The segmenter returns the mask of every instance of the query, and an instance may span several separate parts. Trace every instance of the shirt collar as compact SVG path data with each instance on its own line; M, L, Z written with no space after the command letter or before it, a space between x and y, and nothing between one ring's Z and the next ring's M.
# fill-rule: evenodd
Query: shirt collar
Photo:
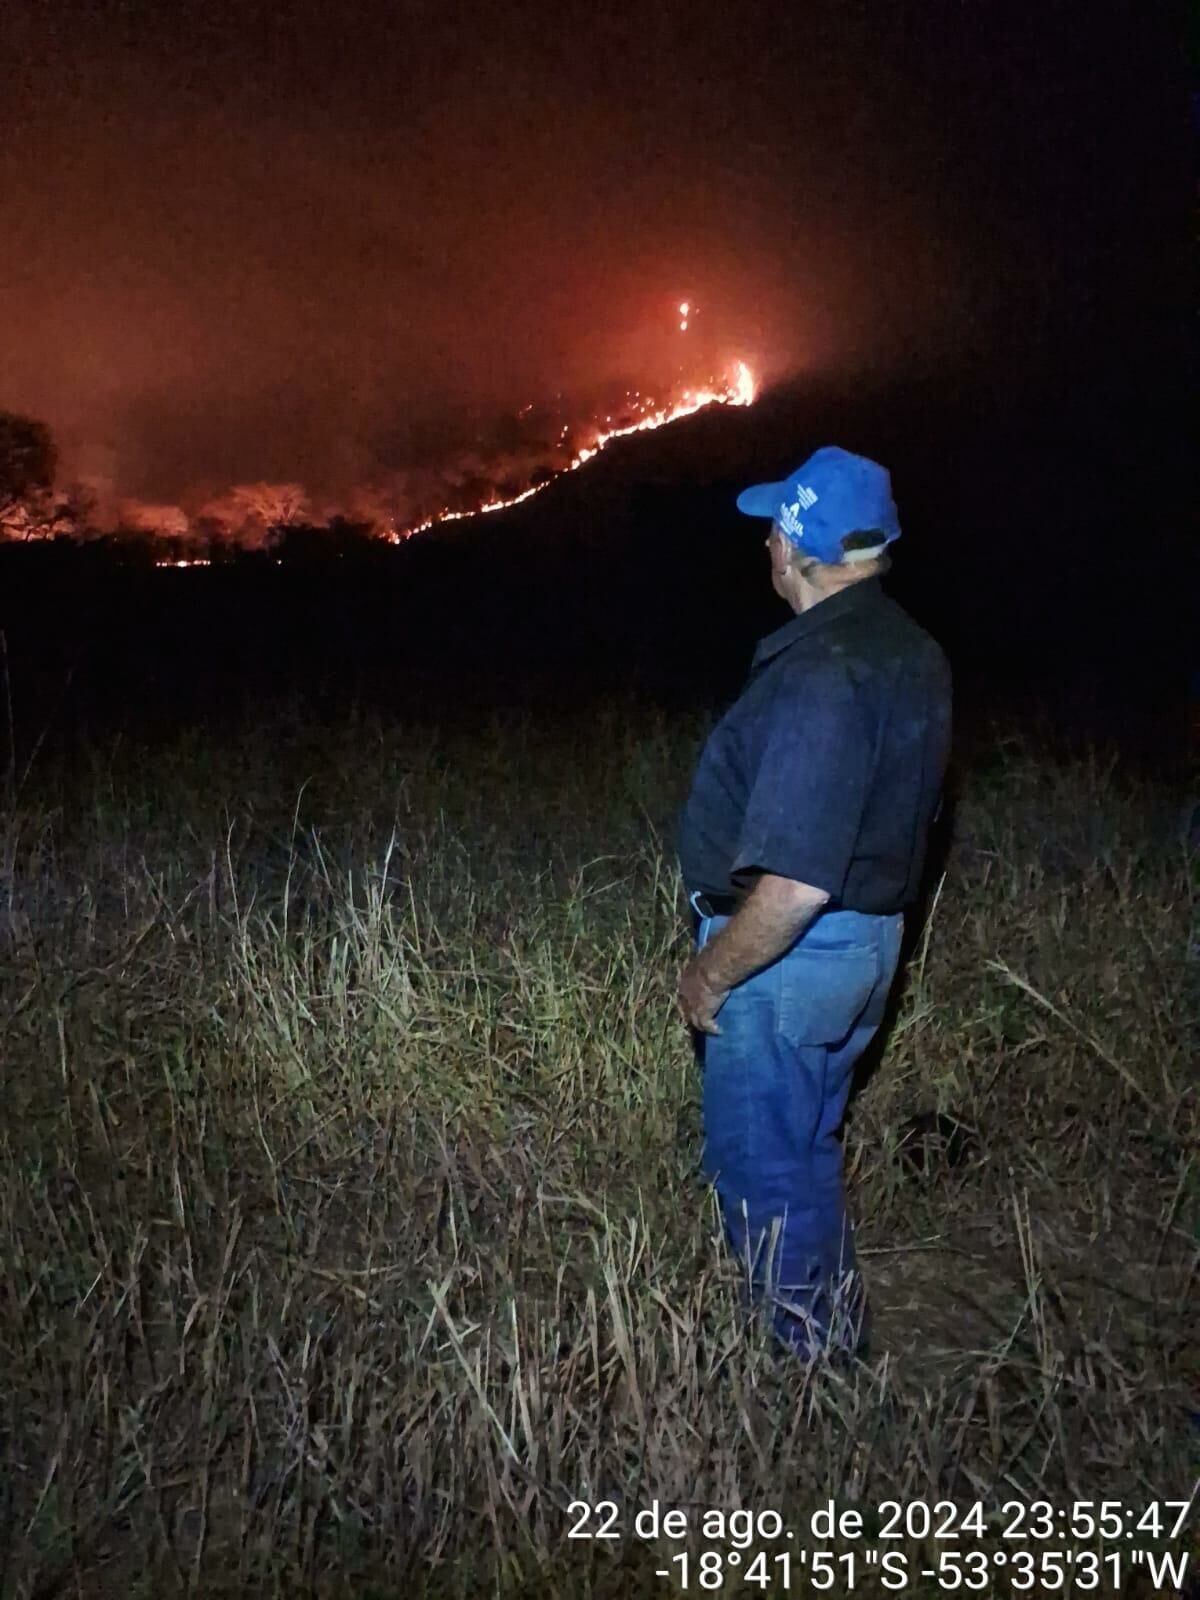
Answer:
M756 670L791 645L832 623L842 620L876 604L884 597L880 578L876 576L849 584L807 610L794 616L789 622L760 640L752 659L751 670Z

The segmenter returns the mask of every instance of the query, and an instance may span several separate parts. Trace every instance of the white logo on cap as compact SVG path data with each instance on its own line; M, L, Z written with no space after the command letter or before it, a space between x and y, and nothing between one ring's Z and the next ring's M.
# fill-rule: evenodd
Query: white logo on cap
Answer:
M799 484L796 489L796 498L794 502L782 506L779 515L779 521L785 532L794 538L803 538L803 524L800 519L800 511L809 509L818 499L817 494L809 488Z

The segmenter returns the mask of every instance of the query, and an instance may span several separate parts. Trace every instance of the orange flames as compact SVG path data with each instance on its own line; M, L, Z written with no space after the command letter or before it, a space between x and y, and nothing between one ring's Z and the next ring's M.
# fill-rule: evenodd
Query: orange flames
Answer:
M750 406L756 397L755 379L747 364L739 359L720 382L711 380L706 387L682 389L664 404L639 392L627 392L622 416L635 418L614 426L612 414L596 421L591 440L557 471L511 498L492 497L471 509L455 510L445 508L417 523L380 535L389 542L398 543L441 524L500 511L531 499L563 472L576 470L599 454L610 441L640 432L656 430L713 405ZM194 556L187 559L161 559L156 566L181 568L210 565L208 558ZM684 328L696 308L684 300L679 307ZM564 425L561 436L565 438L571 430Z
M626 397L639 419L627 425L597 430L593 443L579 450L562 471L576 470L597 455L610 441L639 432L658 429L712 405L748 406L754 402L756 390L754 377L746 363L738 360L724 381L696 390L684 389L675 401L657 408L654 398L631 393ZM495 512L522 503L542 491L554 478L550 478L508 499L492 499L471 510L459 511L444 510L407 529L389 535L391 542L397 543L440 524ZM682 302L679 309L686 314L688 303Z

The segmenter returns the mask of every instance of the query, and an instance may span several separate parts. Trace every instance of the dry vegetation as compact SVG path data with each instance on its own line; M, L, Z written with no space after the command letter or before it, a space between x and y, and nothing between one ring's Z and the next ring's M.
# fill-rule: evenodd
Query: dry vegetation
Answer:
M639 1506L777 1509L795 1528L817 1502L1149 1499L1188 1496L1198 1459L1196 963L1189 955L1196 877L1178 795L1093 756L1052 760L1009 740L966 757L945 874L914 947L883 1058L855 1102L846 1139L875 1320L871 1362L853 1373L788 1365L734 1315L739 1289L699 1170L698 1081L672 992L687 943L670 833L702 729L621 707L545 729L519 720L456 734L286 715L222 742L195 733L154 752L118 744L67 769L41 763L10 803L0 836L0 1005L4 1119L0 1132L0 1592L14 1597L269 1594L614 1596L671 1592L653 1573L681 1546L567 1540L570 1501L616 1501L624 1527ZM940 1111L966 1131L901 1147L913 1116Z

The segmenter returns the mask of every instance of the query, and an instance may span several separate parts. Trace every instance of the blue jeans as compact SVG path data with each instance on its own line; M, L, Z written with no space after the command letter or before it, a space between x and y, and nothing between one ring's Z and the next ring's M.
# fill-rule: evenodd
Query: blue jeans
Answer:
M697 1035L704 1080L705 1170L716 1187L730 1244L746 1265L748 1296L769 1304L776 1333L806 1356L826 1347L857 1348L866 1308L855 1265L852 1227L845 1207L840 1131L855 1063L880 1027L899 956L904 918L835 911L820 915L782 956L732 989L716 1017L720 1035ZM698 950L730 919L700 918Z

